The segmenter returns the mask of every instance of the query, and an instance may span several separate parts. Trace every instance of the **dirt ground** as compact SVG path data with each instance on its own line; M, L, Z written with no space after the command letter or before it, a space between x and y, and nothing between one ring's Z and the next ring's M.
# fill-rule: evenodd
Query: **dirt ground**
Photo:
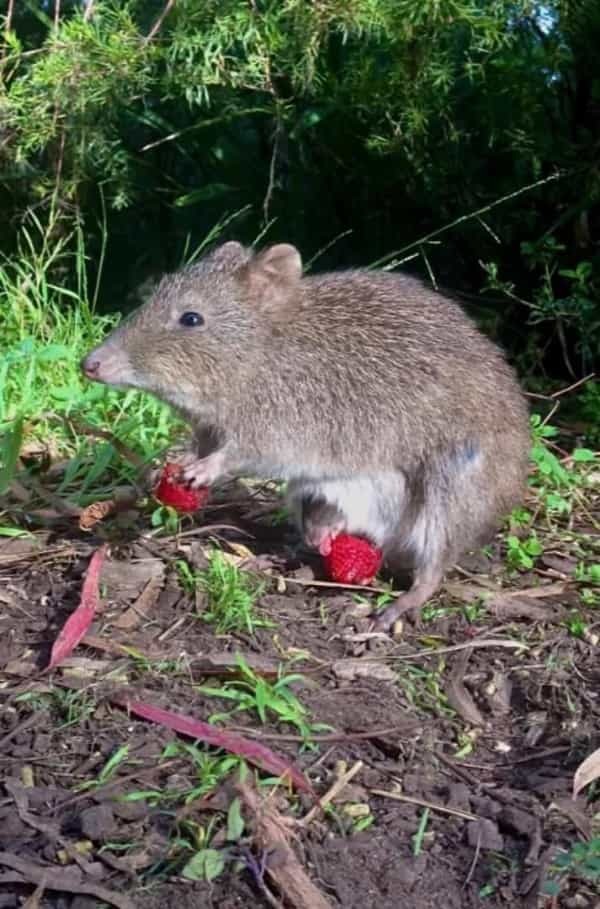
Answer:
M597 806L588 792L572 799L573 774L580 762L600 744L598 616L583 607L573 573L578 557L566 544L559 553L547 549L533 571L508 573L499 541L489 552L465 560L418 623L407 619L394 637L369 633L367 594L358 602L356 591L318 585L320 565L300 550L290 527L269 521L269 502L211 506L177 538L150 534L147 514L123 530L107 522L84 534L65 519L29 538L0 540L0 908L80 909L99 906L194 909L293 905L262 866L278 862L252 835L253 820L245 809L246 828L220 875L210 882L184 879L181 868L209 831L211 848L226 847L224 819L235 793L236 774L222 776L189 799L199 778L198 764L172 744L183 739L162 726L129 715L110 696L125 688L141 700L202 720L233 705L198 689L228 679L234 653L241 653L256 673L272 679L279 664L303 677L291 686L313 722L331 727L314 732L305 748L296 728L280 723L261 723L256 713L240 712L223 723L263 743L301 768L321 797L341 773L363 763L335 800L333 810L293 829L292 844L297 861L328 906L361 909L504 907L599 907L600 895L581 879L566 880L558 898L541 893L556 851L591 835ZM175 562L202 569L211 540L266 581L256 612L273 623L250 632L218 635L204 618L205 596L184 591ZM90 556L108 535L110 550L101 575L102 610L88 636L54 673L42 673L61 627L77 605ZM314 804L311 796L280 787L270 801L283 818L301 820ZM577 637L567 619L574 607L585 620L586 634ZM125 759L108 764L125 745Z

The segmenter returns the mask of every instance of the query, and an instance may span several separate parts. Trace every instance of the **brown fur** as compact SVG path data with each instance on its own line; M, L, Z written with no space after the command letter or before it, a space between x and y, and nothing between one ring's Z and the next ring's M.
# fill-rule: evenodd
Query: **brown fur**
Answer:
M490 537L501 518L521 501L526 481L529 435L527 408L513 371L498 348L478 330L457 304L406 275L359 270L302 277L300 257L293 247L279 244L255 256L238 244L229 242L192 267L163 280L153 296L83 361L88 375L101 381L146 389L183 412L204 442L195 455L203 458L218 448L217 472L274 476L297 483L297 497L306 499L303 480L307 478L318 491L321 481L369 477L356 493L377 496L400 483L398 502L383 493L378 507L385 551L392 566L410 561L416 578L405 602L387 615L386 623L435 589L443 573L460 554ZM185 311L198 312L207 320L202 328L182 328L176 320Z

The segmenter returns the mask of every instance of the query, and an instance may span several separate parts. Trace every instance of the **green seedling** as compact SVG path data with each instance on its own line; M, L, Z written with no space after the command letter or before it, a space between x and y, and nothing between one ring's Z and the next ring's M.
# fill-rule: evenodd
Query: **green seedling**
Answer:
M542 889L543 893L553 897L558 896L565 885L571 879L597 886L600 882L600 838L595 837L589 841L575 844L569 851L559 854L552 863L550 869L551 877L546 880Z
M420 855L423 849L423 844L426 833L427 825L429 817L429 808L425 808L421 816L418 828L415 834L412 838L413 844L413 854L416 858Z
M533 532L530 537L525 540L520 540L518 537L511 535L507 538L507 560L509 567L524 571L530 570L534 567L536 559L543 553L543 547Z
M425 622L435 621L441 618L458 615L462 615L470 624L480 620L485 609L483 602L479 601L478 602L461 606L445 606L428 604L423 607L421 613L421 619Z
M163 529L168 535L174 535L179 532L181 521L179 514L173 507L165 505L161 505L154 509L151 515L151 527Z
M444 661L440 658L437 670L428 670L413 664L402 664L401 670L398 675L398 681L409 703L418 709L435 716L454 717L456 712L448 705L447 698L443 690L442 677L444 669Z
M55 710L61 721L57 726L57 730L63 730L73 725L79 725L91 715L96 708L96 704L86 692L65 690L58 688L54 688L48 692L26 692L15 697L15 703L28 703L35 711Z
M579 563L575 570L575 580L581 583L589 584L593 586L600 586L600 564L596 563L595 564L587 565L584 563Z
M375 611L381 610L387 605L394 600L394 596L391 592L383 591L385 592L378 593L373 600L362 594L358 593L353 595L353 600L359 604L373 606Z
M272 526L279 526L287 523L290 519L289 511L285 508L280 508L275 510L269 514L269 521Z
M190 788L179 791L166 791L161 794L161 801L173 802L182 798L186 804L200 798L217 787L223 781L235 771L240 769L243 763L239 757L232 755L216 756L210 751L198 745L179 741L174 741L166 746L161 755L161 762L178 758L182 758L191 762L195 782Z
M204 571L193 573L187 563L177 562L177 568L185 590L190 594L197 589L205 591L208 602L206 609L200 614L202 619L214 625L217 632L221 634L242 631L252 634L257 627L272 627L272 623L267 619L256 614L256 604L265 588L265 583L226 560L220 550L214 550L209 557L209 567Z
M580 561L575 570L575 578L578 583L585 585L581 588L580 593L581 599L584 605L591 608L597 607L600 602L600 563L587 564Z
M475 735L471 732L459 731L457 735L457 747L454 753L454 757L459 760L463 760L471 754L473 753L475 745Z
M223 851L211 848L205 848L195 853L186 863L181 872L182 876L190 880L196 881L201 880L209 882L213 880L223 872L226 864L226 859Z
M476 602L462 606L461 611L466 620L471 624L473 624L482 620L486 612L485 603L481 600L477 600Z
M579 639L583 639L587 636L588 627L582 616L578 612L573 612L561 623L568 631L571 636Z
M121 765L128 762L129 754L129 745L123 745L115 751L103 767L95 780L85 782L75 787L75 791L84 791L97 788L109 782L114 776Z
M596 608L600 603L600 594L596 590L589 588L583 588L580 593L581 599L583 605L589 608Z
M224 683L220 688L204 686L198 688L201 692L212 697L217 697L233 702L235 706L229 711L211 715L209 722L221 722L236 713L244 711L255 713L263 724L271 721L288 724L298 730L305 741L305 745L310 745L310 736L319 731L327 730L331 728L322 724L312 724L309 720L307 709L302 705L291 689L292 683L303 680L300 674L280 675L275 683L270 682L256 674L247 664L241 656L237 654L236 661L243 678Z
M532 415L531 422L533 439L531 458L537 468L530 484L537 490L548 517L558 517L570 514L573 506L572 501L578 489L585 481L585 472L581 469L598 461L594 452L586 448L577 448L572 453L572 469L567 469L550 446L551 440L559 434L557 428L544 423L538 415Z
M453 611L452 607L425 604L421 611L421 619L425 622L432 622L450 615Z
M520 507L513 510L511 513L509 521L510 525L514 527L522 527L529 526L533 519L533 515L526 508Z

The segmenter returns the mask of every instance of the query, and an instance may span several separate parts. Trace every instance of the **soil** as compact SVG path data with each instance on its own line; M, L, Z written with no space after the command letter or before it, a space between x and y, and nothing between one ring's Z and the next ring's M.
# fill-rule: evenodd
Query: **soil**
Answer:
M80 909L109 905L202 909L294 905L262 866L278 862L260 846L246 810L246 831L232 846L226 843L226 816L237 791L235 772L198 791L199 766L172 743L187 741L165 727L129 715L111 696L127 688L139 700L202 720L233 706L199 689L229 679L236 652L259 674L273 680L279 665L302 677L291 686L318 729L305 747L296 728L241 711L221 723L261 742L302 769L321 797L341 774L362 762L356 774L338 794L333 809L300 826L314 800L279 787L275 808L292 826L290 841L300 868L332 909L467 907L599 907L600 897L594 885L579 878L566 879L557 898L541 893L557 852L592 834L596 806L588 791L572 799L574 771L600 743L598 617L584 608L572 573L577 560L567 547L531 572L508 573L499 541L446 578L444 588L420 620L407 618L394 636L371 634L367 606L378 594L319 585L320 565L300 548L291 528L270 519L276 504L266 495L229 495L208 508L176 538L151 532L147 513L136 514L124 528L107 519L85 534L65 518L29 537L0 540L0 908ZM176 561L203 568L212 542L265 582L256 614L272 623L249 632L219 635L203 617L207 597L183 589ZM87 637L53 673L42 672L59 631L78 603L90 556L108 538L111 547L101 575L102 608ZM193 852L207 845L228 857L223 871L211 882L186 880L181 871ZM574 607L585 620L586 634L577 638L567 620Z

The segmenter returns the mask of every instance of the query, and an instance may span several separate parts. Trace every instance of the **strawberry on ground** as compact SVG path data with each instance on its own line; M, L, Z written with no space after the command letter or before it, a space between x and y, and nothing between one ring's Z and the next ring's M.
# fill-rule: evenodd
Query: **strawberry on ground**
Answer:
M156 499L165 505L172 506L176 511L189 513L199 510L206 502L209 496L209 487L203 486L195 489L184 483L179 482L182 468L175 463L168 462L164 466L158 482L153 493Z
M348 534L342 532L332 541L330 553L324 557L324 562L327 573L331 579L340 583L364 585L371 583L380 567L382 560L382 551L366 539Z

